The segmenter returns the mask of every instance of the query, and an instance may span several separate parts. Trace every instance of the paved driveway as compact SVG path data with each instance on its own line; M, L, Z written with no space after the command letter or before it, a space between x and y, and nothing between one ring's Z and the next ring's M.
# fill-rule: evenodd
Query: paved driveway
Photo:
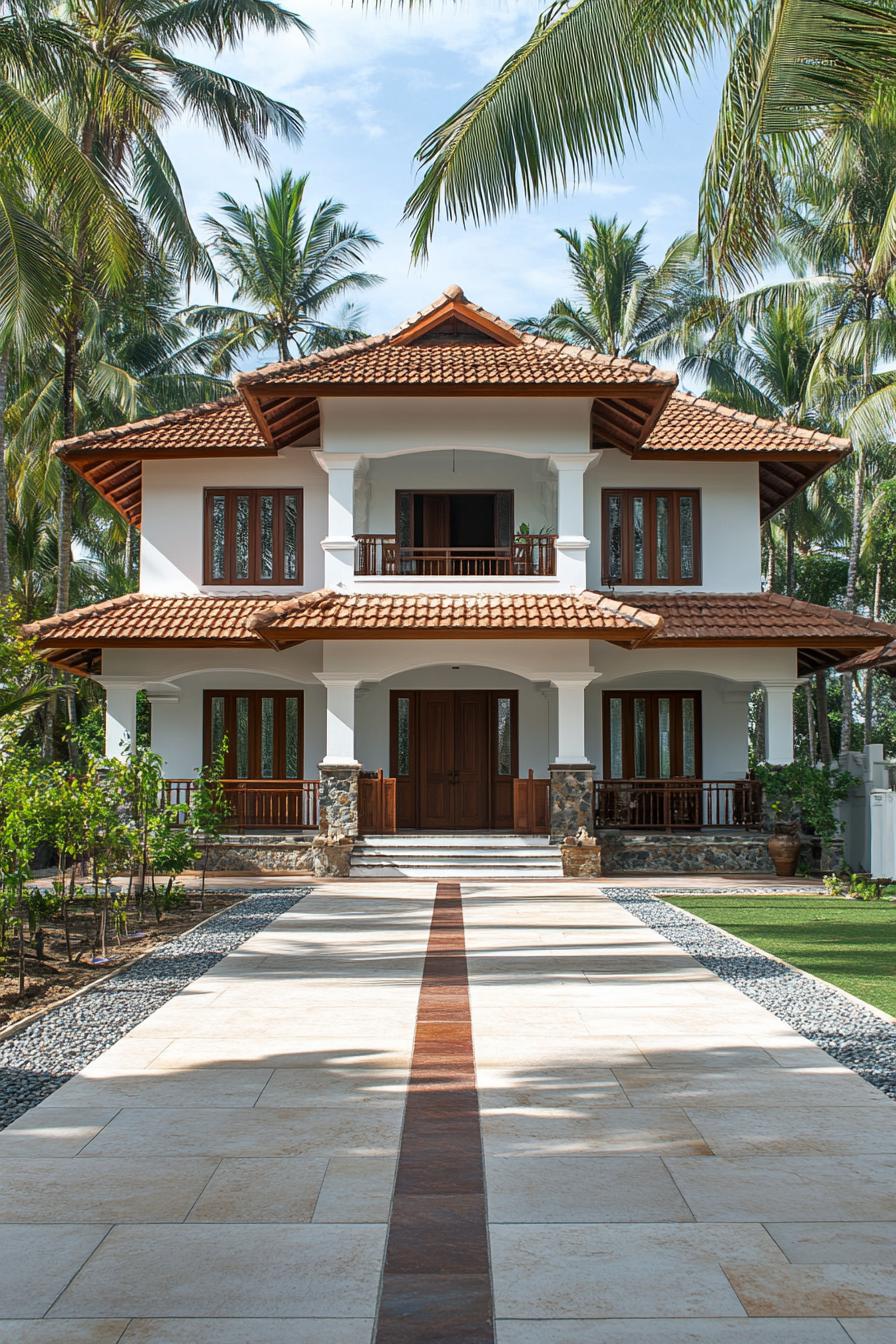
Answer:
M893 1103L586 884L369 884L329 883L232 954L0 1136L0 1344L371 1344L849 1344L889 1344L896 1331L896 1110Z

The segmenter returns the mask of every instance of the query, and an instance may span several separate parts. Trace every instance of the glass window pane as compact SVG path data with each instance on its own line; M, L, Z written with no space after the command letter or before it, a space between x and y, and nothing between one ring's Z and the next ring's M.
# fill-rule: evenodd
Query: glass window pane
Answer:
M644 498L636 495L632 500L633 554L633 581L642 581L645 576L645 545L644 522Z
M406 697L397 697L397 772L400 777L407 777L410 773L410 700Z
M622 574L622 517L621 496L612 493L608 498L607 518L608 534L608 544L607 548L609 572L606 578L610 581L620 581Z
M260 528L260 565L259 578L269 580L273 578L273 497L269 495L264 495L259 498Z
M498 775L507 776L512 775L512 707L510 698L499 696L497 700L497 745L496 758Z
M659 777L666 779L671 777L671 743L670 700L666 697L660 697L658 701L658 743L659 765Z
M262 778L273 778L274 740L274 702L272 697L266 696L261 698L260 747L260 772Z
M512 497L509 493L503 492L497 495L496 502L496 546L504 548L509 548L511 544L511 536L513 527L512 510Z
M249 497L245 495L237 495L235 503L235 562L234 579L239 580L247 580L249 576L249 554L250 540Z
M623 777L622 702L618 697L611 697L610 702L609 718L610 730L610 773L612 778L619 779Z
M288 696L285 700L285 735L284 768L285 778L296 779L301 777L301 764L299 760L299 740L300 736L299 713L299 698L294 696Z
M224 580L226 576L225 548L226 500L223 495L216 495L212 498L211 521L212 530L211 547L212 569L212 579L219 580Z
M225 699L221 696L212 696L211 701L211 721L210 725L211 735L211 747L212 759L220 747L226 733L225 706Z
M645 778L647 774L647 736L646 701L638 696L634 701L634 773L637 778Z
M655 501L656 519L656 580L668 580L670 576L669 571L669 501L667 496L657 496Z
M696 777L696 725L695 702L692 697L685 697L682 701L682 772L685 777Z
M249 703L247 697L236 696L236 723L235 727L236 737L235 749L236 777L242 779L249 778Z
M682 496L679 500L679 511L680 575L683 580L689 580L695 578L694 555L694 501L692 496Z
M296 495L285 495L283 502L283 559L282 572L284 581L295 581L297 574L297 529L298 501Z

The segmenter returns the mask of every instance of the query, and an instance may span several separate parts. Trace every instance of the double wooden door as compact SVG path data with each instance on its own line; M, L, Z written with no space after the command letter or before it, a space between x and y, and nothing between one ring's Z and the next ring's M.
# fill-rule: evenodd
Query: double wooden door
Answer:
M399 828L466 830L511 828L513 821L513 781L517 772L517 693L474 690L424 690L392 693L392 775L397 779L397 816Z

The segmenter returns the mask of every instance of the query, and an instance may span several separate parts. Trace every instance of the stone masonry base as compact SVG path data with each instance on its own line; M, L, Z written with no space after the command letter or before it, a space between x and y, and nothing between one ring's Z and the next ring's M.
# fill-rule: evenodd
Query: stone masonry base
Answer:
M615 874L631 873L696 874L748 873L772 874L774 869L767 851L767 837L764 833L724 832L628 832L607 830L600 833L603 872Z

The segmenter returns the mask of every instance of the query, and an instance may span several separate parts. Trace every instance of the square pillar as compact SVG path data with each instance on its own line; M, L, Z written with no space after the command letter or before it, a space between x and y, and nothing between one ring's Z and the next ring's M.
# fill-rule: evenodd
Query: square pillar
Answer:
M793 693L798 683L795 681L763 683L766 701L765 728L765 756L768 763L774 765L783 765L791 763L794 757Z
M328 506L327 535L321 543L325 556L324 583L326 588L352 588L354 584L356 542L354 535L354 515L355 471L362 459L359 455L316 452L313 457L328 475Z
M136 745L137 727L137 707L136 700L137 692L141 688L139 683L103 683L106 694L105 723L105 753L107 757L117 759L126 759Z
M586 561L589 543L584 526L584 474L600 454L552 454L548 460L557 474L557 513L556 568L557 576L564 587L579 590L587 588Z
M322 814L325 808L329 830L354 838L358 833L358 780L361 767L355 756L355 699L359 678L319 677L326 689L326 754L320 765L320 806Z
M557 689L557 716L558 742L555 764L589 764L585 743L585 691L594 679L594 676L583 679L552 679L551 684Z

